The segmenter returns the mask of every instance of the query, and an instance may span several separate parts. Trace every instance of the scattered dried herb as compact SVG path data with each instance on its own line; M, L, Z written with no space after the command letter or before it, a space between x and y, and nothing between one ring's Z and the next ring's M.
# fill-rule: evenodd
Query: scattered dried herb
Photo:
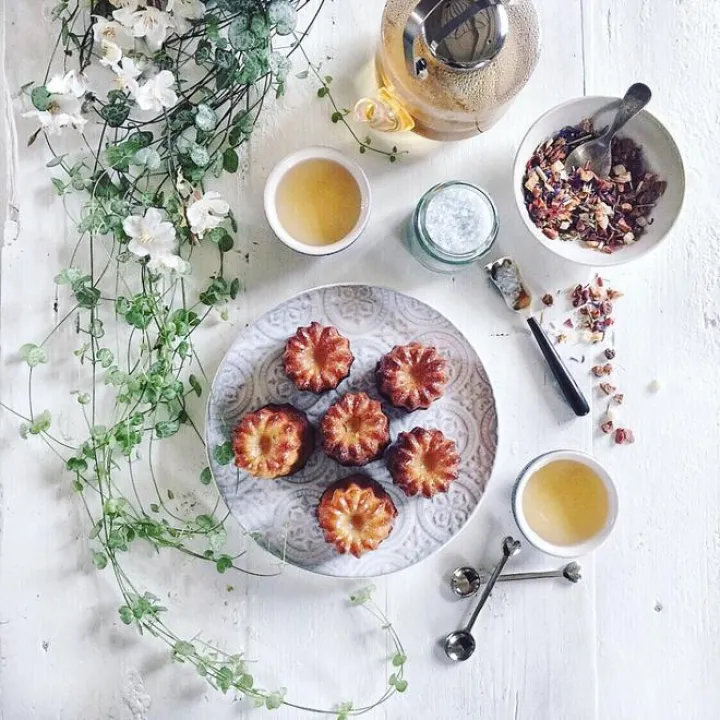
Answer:
M624 428L618 428L615 432L614 438L616 444L633 444L635 440L634 434L632 430Z
M605 129L596 130L591 119L586 119L576 126L567 126L552 138L540 144L526 165L524 180L524 197L529 216L537 227L549 238L570 241L581 241L587 246L609 254L637 241L653 221L649 216L667 186L667 182L648 170L641 147L628 137L616 138L612 144L612 169L609 179L599 178L590 168L576 168L569 174L564 168L565 159L575 147L600 135Z
M623 404L624 400L624 394L620 393L616 393L618 394L613 395L613 401L618 405L619 405Z
M616 353L614 349L610 348L606 348L604 352L605 357L609 360L613 360L616 356Z
M591 372L597 377L601 377L606 376L611 374L613 370L612 365L608 363L602 365L596 365L591 368Z
M601 424L600 428L603 433L608 434L612 432L613 430L613 423L611 420L607 420Z
M614 308L613 301L623 296L621 292L609 287L603 278L596 276L592 283L585 285L578 284L569 291L571 304L576 311L578 321L577 325L578 329L583 331L584 339L592 343L598 343L604 340L608 328L613 325L615 321L612 315ZM606 350L606 358L611 359L608 355ZM611 350L613 357L615 352Z
M599 386L603 393L607 395L612 395L616 392L616 387L609 383L600 383Z
M549 307L553 305L554 303L554 298L552 294L548 293L546 293L542 298L542 302L547 306Z

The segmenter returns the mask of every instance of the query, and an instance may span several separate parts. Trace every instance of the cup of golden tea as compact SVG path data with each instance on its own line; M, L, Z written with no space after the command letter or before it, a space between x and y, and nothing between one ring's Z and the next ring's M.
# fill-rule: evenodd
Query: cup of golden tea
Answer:
M613 529L618 513L618 499L615 485L609 474L594 458L577 451L561 450L544 454L529 463L519 475L513 494L513 510L518 527L531 544L545 553L564 558L576 557L590 553L602 545Z
M329 147L316 146L307 148L287 156L274 167L267 180L264 193L264 204L266 216L276 236L286 245L297 252L317 256L330 255L345 249L357 239L366 227L370 215L371 193L369 181L361 167L342 153Z

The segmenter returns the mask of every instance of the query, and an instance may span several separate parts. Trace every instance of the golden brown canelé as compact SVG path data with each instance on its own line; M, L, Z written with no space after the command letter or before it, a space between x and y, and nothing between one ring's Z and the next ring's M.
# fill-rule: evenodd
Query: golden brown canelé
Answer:
M244 416L234 431L232 442L236 466L256 477L270 479L288 476L303 468L314 449L314 431L305 413L288 404L276 405L270 404Z
M296 333L286 343L283 359L285 373L298 389L318 393L336 388L341 381L347 377L354 359L348 340L339 334L336 328L322 325L313 321L308 327L299 327Z
M396 346L388 353L381 358L376 370L376 378L379 391L393 406L410 411L427 408L443 395L448 379L448 368L446 359L433 347L414 342L404 346Z
M439 430L416 427L409 432L401 432L396 441L389 449L386 456L386 464L395 484L399 486L408 496L421 495L429 499L438 493L447 492L451 484L459 475L460 458L455 442L449 439Z
M356 557L376 549L388 536L391 532L397 511L392 499L379 483L364 474L355 474L330 484L324 492L317 507L317 517L326 541L335 545L336 550L341 554L350 553Z
M365 392L346 394L328 409L320 424L323 451L342 465L351 466L362 466L379 457L390 442L389 422L379 401L371 399Z

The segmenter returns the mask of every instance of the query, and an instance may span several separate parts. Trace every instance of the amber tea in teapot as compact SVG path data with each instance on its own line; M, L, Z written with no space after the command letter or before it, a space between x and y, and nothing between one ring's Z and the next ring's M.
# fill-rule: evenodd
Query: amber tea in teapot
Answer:
M382 18L381 44L376 59L377 80L380 87L376 97L359 100L355 109L356 116L376 129L388 131L412 130L421 135L436 140L459 140L481 133L494 125L530 78L538 59L540 36L537 12L532 0L388 0Z

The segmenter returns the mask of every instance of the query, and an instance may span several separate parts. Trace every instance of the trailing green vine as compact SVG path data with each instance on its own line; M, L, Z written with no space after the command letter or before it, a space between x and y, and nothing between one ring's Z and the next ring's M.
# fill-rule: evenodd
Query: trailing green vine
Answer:
M293 54L300 49L325 0L270 0L60 0L51 13L61 29L43 82L23 87L40 127L28 140L44 139L51 154L52 184L77 224L78 238L69 263L55 279L72 296L72 307L41 342L25 344L20 352L28 367L27 412L5 408L22 419L21 435L39 438L61 460L88 519L94 566L112 573L123 599L118 611L121 621L164 642L176 662L189 664L217 690L249 698L255 705L273 709L283 705L342 718L363 714L407 687L404 649L396 632L365 588L350 599L379 622L393 646L389 682L377 700L361 707L346 702L333 709L310 709L286 699L284 687L272 692L257 685L241 654L230 654L201 640L181 638L166 622L168 611L157 596L129 577L125 560L133 544L143 540L159 551L174 551L215 566L218 572L254 573L239 564L241 555L226 551L227 534L217 498L214 509L187 519L169 506L173 490L161 491L152 460L155 444L185 429L197 437L199 453L203 451L203 437L189 409L189 398L202 395L209 384L194 344L194 334L213 311L226 318L227 304L240 293L240 279L228 275L223 258L233 247L237 226L228 202L205 185L209 178L239 171L239 147L249 140L268 96L283 96ZM33 378L50 361L53 339L70 322L82 339L74 354L87 375L88 390L72 392L86 427L85 437L75 444L53 433L51 413L35 404ZM216 269L197 291L187 280L197 253L216 255ZM55 135L75 129L83 150L64 153L56 149ZM225 446L211 449L220 462L230 461ZM202 485L212 483L209 467L198 476ZM143 484L137 474L144 463L149 480ZM298 19L307 17L303 30L297 30ZM61 63L63 72L51 76Z

